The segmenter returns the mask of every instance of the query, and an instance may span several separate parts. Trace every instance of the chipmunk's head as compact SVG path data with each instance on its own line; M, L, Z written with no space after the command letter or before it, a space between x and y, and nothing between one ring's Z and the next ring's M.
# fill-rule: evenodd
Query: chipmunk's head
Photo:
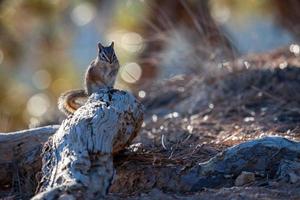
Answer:
M118 60L115 54L114 47L114 42L112 42L111 45L106 47L104 46L100 43L98 43L98 57L99 61L101 61L105 63L113 64L118 62Z

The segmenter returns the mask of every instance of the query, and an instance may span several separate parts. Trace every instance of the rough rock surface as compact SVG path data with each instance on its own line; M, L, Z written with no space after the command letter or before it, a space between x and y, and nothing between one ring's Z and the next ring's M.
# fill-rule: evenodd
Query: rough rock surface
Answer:
M235 180L235 186L241 186L251 183L255 181L255 174L253 172L249 172L243 171Z
M276 174L282 161L292 161L297 160L300 156L300 143L296 142L280 137L266 137L266 138L245 142L230 148L218 154L207 162L201 163L193 168L191 173L183 177L183 180L186 185L190 185L191 191L197 191L205 187L212 187L210 188L219 187L225 185L231 185L232 179L244 171L252 172L262 177L276 178ZM284 172L285 174L293 172L289 172Z

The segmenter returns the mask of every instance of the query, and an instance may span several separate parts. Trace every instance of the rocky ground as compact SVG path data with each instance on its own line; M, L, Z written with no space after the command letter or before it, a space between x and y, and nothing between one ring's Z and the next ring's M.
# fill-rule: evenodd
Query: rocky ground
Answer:
M299 199L300 173L300 143L295 143L298 150L289 151L292 145L283 146L282 137L299 141L300 103L300 64L298 55L286 48L274 52L244 57L230 63L225 63L209 75L204 74L174 77L170 80L156 84L146 91L146 98L142 99L146 109L145 121L141 133L129 149L116 158L117 170L117 176L111 188L111 192L119 196L111 195L112 199L124 198L133 199L256 199ZM262 147L254 145L252 149L243 150L235 153L232 158L226 160L228 148L249 141L263 143L255 140L267 136L281 136L272 146ZM217 171L203 174L203 165L216 155L223 158L220 166L213 165ZM218 171L221 168L228 169L231 165L231 171ZM281 172L283 168L294 169L290 171ZM254 162L257 157L262 159ZM232 166L235 161L237 166Z

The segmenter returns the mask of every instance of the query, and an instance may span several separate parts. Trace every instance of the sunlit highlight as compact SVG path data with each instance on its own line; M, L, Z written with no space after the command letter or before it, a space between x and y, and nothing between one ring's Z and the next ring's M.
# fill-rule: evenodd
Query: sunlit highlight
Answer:
M129 33L125 33L122 37L121 42L121 47L130 52L136 52L141 50L143 45L143 40L142 36L134 32L127 32Z
M44 93L40 93L32 96L27 103L27 110L29 114L36 117L40 117L46 113L50 107L50 101L47 95L43 94Z
M51 83L52 79L51 81L51 76L49 72L45 70L40 70L35 72L32 78L32 80L36 88L40 89L44 89L48 88Z
M140 92L139 90L138 96L141 98L145 98L146 96L146 92L142 90Z
M299 45L295 44L292 44L292 46L291 44L289 48L290 52L291 52L295 54L297 57L300 53L300 49Z
M95 16L95 8L89 3L81 3L74 8L71 13L71 18L75 24L79 26L83 26L91 22L91 21Z
M123 68L121 72L121 77L125 82L130 83L134 83L138 81L141 77L142 73L142 70L140 66L136 63L127 63Z

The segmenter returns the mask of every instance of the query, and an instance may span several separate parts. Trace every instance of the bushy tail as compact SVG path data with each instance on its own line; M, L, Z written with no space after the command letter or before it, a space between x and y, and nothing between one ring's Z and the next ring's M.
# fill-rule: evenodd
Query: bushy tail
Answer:
M68 116L74 113L77 109L83 105L83 101L78 101L83 98L86 99L87 97L87 95L85 91L81 89L77 89L79 90L70 90L64 93L59 97L58 102L58 106L59 110L66 114Z

